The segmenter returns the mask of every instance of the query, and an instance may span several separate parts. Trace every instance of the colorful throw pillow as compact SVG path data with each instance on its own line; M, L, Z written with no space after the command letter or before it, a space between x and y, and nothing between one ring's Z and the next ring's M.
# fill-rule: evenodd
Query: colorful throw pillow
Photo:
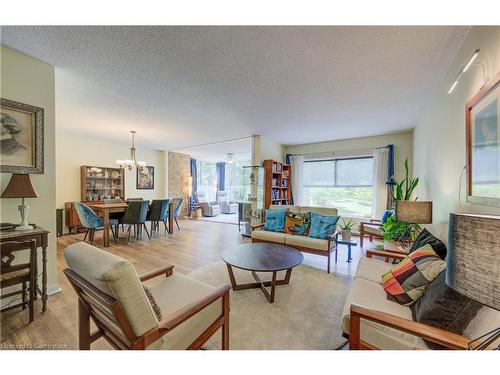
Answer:
M445 268L446 264L434 251L430 245L426 245L411 253L389 271L382 276L383 287L387 294L387 298L404 305L410 305L419 299L429 285Z
M266 209L265 214L265 223L263 229L267 231L278 232L284 232L285 224L285 216L287 211L286 209L280 210L272 210Z
M447 249L445 244L438 238L432 235L427 229L423 229L418 235L414 241L410 249L409 250L409 254L423 246L428 244L431 245L433 249L437 254L440 258L444 260L447 254Z
M285 219L285 233L296 235L308 236L310 228L310 213L303 213L287 212Z
M317 214L318 213L311 212L311 223L309 233L309 237L322 239L326 239L329 234L334 232L338 221L340 218L340 216L325 216Z
M387 222L388 218L394 214L394 210L385 210L382 216L381 220L381 224L385 224Z

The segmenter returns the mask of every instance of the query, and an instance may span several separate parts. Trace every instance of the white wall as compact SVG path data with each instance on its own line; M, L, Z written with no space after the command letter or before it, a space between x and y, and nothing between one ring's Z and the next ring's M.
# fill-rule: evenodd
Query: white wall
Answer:
M483 84L482 71L479 66L471 66L461 79L452 94L446 94L460 69L467 61L475 49L481 48L479 58L487 60L490 76L494 76L500 69L500 27L473 27L466 38L451 67L436 92L430 94L430 99L415 127L414 134L414 175L421 177L420 187L416 190L423 199L433 200L433 223L430 227L431 231L443 240L447 239L449 213L458 211L480 213L500 214L500 209L465 202L465 173L462 183L462 192L461 205L459 201L459 179L466 160L465 131L465 103L476 94Z
M55 236L56 232L55 213L56 206L55 179L55 90L54 67L31 57L2 46L0 59L1 63L1 79L0 94L2 98L40 107L44 109L44 174L31 174L32 183L38 198L28 199L26 203L30 206L29 221L43 227L51 232L49 238L47 267L48 271L48 287L49 293L58 289L56 271L56 245ZM1 222L20 222L20 217L17 207L21 202L17 199L1 199ZM1 173L1 191L4 190L10 179L11 173Z
M64 202L81 201L80 166L85 165L108 167L117 167L116 160L128 158L130 145L119 143L113 143L94 138L85 137L61 130L57 130L56 135L57 177L56 202L58 208L64 208ZM167 177L165 161L166 159L165 152L161 151L137 148L136 153L138 160L145 161L147 165L155 167L155 177L154 190L136 190L136 170L125 171L125 198L142 197L147 200L166 198L166 183Z
M363 150L386 146L390 144L395 144L395 176L397 180L401 179L404 173L403 167L405 158L407 158L410 166L410 174L413 157L413 131L408 131L399 133L341 140L297 145L289 145L284 147L284 154L305 154L329 152L336 152L358 150Z

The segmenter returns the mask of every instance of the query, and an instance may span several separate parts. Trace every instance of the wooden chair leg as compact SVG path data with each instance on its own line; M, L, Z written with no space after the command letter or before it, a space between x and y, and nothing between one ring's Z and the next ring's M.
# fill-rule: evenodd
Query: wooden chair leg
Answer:
M179 231L180 229L179 224L177 218L178 217L174 217L175 222L178 229Z
M373 237L371 234L369 237L369 241L372 242L373 242Z
M117 237L115 231L111 225L110 229L112 233L113 238L115 243L117 243Z
M26 282L23 282L22 285L22 309L25 310L27 306L27 296L28 292Z
M85 235L84 239L83 240L85 243L88 233L89 233L89 229L87 229Z
M91 228L90 231L89 237L90 241L91 246L93 243L95 232L95 228Z
M130 242L131 230L131 225L129 225L128 230L128 235L127 242L131 243Z
M87 310L83 303L78 298L78 310L79 332L79 350L90 350L90 315Z
M327 273L330 273L330 266L331 256L331 252L328 252L327 261Z
M29 309L29 323L33 322L34 318L34 304L36 289L36 274L37 273L33 272L29 285L29 299L28 303Z
M165 229L164 232L167 233L168 232L168 228L167 223L166 221L163 221Z

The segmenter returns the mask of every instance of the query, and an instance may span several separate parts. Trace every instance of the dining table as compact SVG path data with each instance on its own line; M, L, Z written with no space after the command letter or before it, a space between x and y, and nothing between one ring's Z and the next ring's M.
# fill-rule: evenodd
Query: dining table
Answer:
M109 247L110 243L110 226L109 221L110 213L116 213L125 212L127 208L128 204L124 202L122 203L109 203L105 204L99 203L94 203L86 204L90 207L97 213L101 213L104 221L103 224L103 241L104 247ZM173 233L173 202L169 202L168 219L168 231L170 234Z

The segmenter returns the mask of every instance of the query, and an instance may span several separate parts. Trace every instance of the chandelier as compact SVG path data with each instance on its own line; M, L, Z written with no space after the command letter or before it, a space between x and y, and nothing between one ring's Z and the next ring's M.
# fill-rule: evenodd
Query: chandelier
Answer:
M139 170L141 170L146 166L146 162L142 161L137 161L136 159L135 138L136 131L129 131L132 135L132 146L130 149L130 159L126 160L116 160L116 163L120 165L120 168L128 168L128 170L132 170L134 166Z

